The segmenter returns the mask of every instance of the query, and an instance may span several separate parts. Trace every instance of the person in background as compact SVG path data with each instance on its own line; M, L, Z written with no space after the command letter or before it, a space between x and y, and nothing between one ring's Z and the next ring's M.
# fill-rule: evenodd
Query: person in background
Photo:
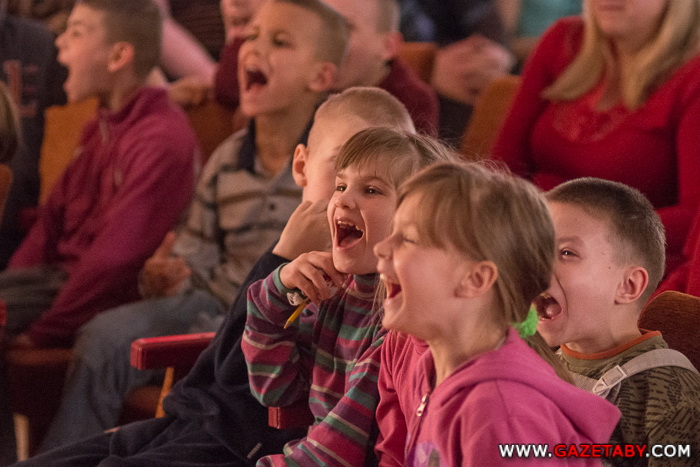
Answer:
M192 195L195 173L197 142L183 112L169 101L164 91L145 86L146 78L159 57L161 19L156 7L144 0L81 0L71 14L68 31L58 37L59 59L70 70L64 87L71 103L92 97L101 101L96 118L85 126L77 156L56 184L32 229L10 260L9 268L1 273L0 296L8 305L8 333L18 347L70 346L77 328L101 311L137 298L136 278L141 265L155 249L163 235L178 222Z
M8 0L0 0L0 80L5 83L19 115L22 131L20 149L10 164L13 174L13 180L6 204L5 215L0 226L0 270L5 268L9 259L26 235L26 230L21 221L23 209L36 207L39 199L39 159L44 132L44 112L49 106L64 104L66 100L62 87L66 77L66 69L57 62L53 35L42 23L12 14L8 6Z
M481 92L494 78L509 72L515 63L512 53L508 50L506 37L494 0L400 0L401 10L401 31L406 41L429 41L437 43L439 47L435 60L431 85L439 95L440 113L440 137L457 147L469 121L474 103Z
M700 0L675 1L663 0L624 0L613 3L602 0L585 0L583 17L563 18L548 30L526 64L521 85L493 149L494 158L506 163L513 172L531 180L545 191L569 179L588 176L617 181L638 189L650 200L660 216L666 230L667 244L667 272L672 272L682 260L682 250L700 201L700 135L697 128L700 123L700 27Z
M579 15L582 10L582 0L496 0L497 7L504 27L509 46L517 59L518 67L521 67L539 40L541 35L558 19L568 16Z
M225 44L221 51L218 65L214 79L214 94L217 101L233 109L237 108L239 103L239 91L237 70L238 52L245 39L246 28L255 14L267 0L220 0L221 15L225 30Z
M375 86L387 90L404 104L411 115L418 130L428 134L436 134L438 126L438 102L434 91L397 57L398 49L401 39L398 29L399 12L396 0L327 0L326 3L338 11L350 23L351 35L348 52L339 72L334 88L339 91L352 86ZM230 106L236 106L239 97L232 92L236 88L235 75L230 72L237 62L236 47L241 39L234 39L223 52L219 70L216 79L216 94L218 99ZM263 0L248 0L245 11L253 11Z

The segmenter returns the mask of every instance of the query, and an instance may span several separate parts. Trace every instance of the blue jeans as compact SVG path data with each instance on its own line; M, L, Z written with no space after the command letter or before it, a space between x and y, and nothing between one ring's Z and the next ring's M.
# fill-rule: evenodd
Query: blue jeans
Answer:
M44 451L97 434L116 425L122 409L124 399L134 388L145 385L156 376L156 372L138 370L130 366L130 346L135 339L142 338L187 333L196 322L206 322L225 313L225 305L216 297L204 290L193 290L171 297L146 300L121 306L99 314L79 330L74 349L74 354L66 378L61 404L39 451ZM211 331L217 329L199 329Z

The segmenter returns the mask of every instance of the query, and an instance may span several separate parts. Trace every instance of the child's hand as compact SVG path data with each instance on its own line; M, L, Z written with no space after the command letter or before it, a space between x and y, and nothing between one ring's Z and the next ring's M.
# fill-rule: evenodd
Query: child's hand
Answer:
M173 246L177 235L171 231L165 237L162 243L154 253L145 263L142 273L142 281L141 286L144 292L148 295L159 297L165 297L174 295L179 292L185 279L192 273L183 258L172 255Z
M328 200L320 200L315 202L306 201L300 204L290 217L281 235L279 242L274 248L273 253L289 260L293 260L303 253L314 251L327 251L330 247L331 238L326 211Z
M168 85L168 94L171 100L179 104L184 107L193 107L201 105L209 99L212 92L212 84L198 76L186 76Z
M332 259L331 253L325 252L311 252L302 254L295 260L283 267L280 272L280 279L283 285L289 289L299 289L312 303L318 303L331 297L331 286L342 287L344 280L344 275L335 269ZM328 284L326 277L330 279L331 284Z

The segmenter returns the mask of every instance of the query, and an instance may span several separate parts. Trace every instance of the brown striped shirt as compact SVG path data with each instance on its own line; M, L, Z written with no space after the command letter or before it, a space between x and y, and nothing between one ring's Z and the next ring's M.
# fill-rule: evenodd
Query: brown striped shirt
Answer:
M301 200L301 189L293 180L290 163L278 174L267 174L255 156L254 131L252 126L227 138L212 154L201 174L185 226L180 230L173 252L183 257L192 270L192 282L195 287L206 288L228 305L232 303L248 273L257 260L279 237L288 219ZM304 133L302 143L307 138Z

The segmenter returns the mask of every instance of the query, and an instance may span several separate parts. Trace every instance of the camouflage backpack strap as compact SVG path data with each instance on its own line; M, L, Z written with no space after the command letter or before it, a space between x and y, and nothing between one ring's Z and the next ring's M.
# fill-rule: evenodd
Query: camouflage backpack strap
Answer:
M572 373L572 378L576 386L600 396L613 403L616 402L620 386L624 379L647 370L654 368L668 366L673 366L687 369L698 374L698 371L687 358L682 353L672 349L665 348L663 349L657 349L646 352L634 358L622 365L618 365L605 372L598 380L574 373Z

